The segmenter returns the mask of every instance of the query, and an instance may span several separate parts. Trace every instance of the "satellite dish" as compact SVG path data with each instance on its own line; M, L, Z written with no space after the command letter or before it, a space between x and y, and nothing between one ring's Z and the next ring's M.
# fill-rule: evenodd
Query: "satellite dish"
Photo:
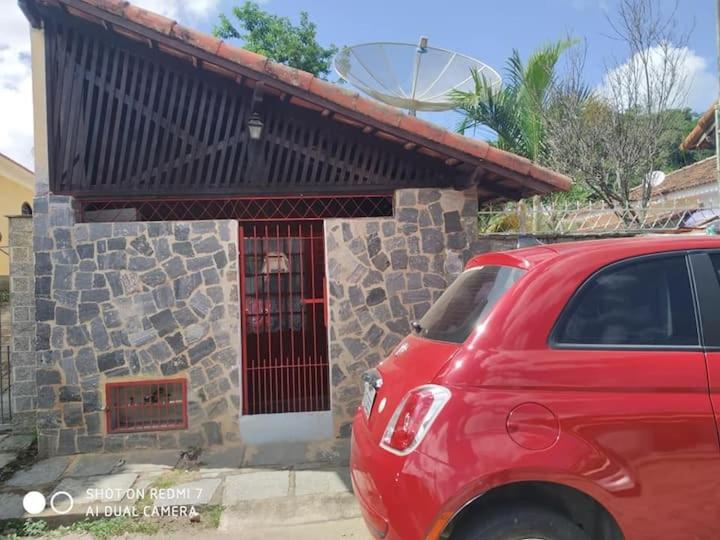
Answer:
M664 181L666 177L665 173L661 171L653 171L647 175L647 179L653 188L660 186Z
M416 111L441 111L455 108L450 96L453 90L470 91L475 90L472 74L475 70L493 87L499 88L502 82L499 74L485 63L463 54L439 48L428 47L428 37L421 37L418 44L383 42L361 44L343 48L334 59L335 70L342 78L369 95L387 104L408 110L413 116Z

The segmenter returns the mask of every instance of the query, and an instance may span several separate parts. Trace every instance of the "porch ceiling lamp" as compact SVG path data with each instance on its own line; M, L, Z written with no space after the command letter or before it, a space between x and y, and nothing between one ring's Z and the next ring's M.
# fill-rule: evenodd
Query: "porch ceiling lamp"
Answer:
M249 133L250 139L255 140L260 140L264 126L259 114L257 112L253 112L250 117L247 124L248 129Z

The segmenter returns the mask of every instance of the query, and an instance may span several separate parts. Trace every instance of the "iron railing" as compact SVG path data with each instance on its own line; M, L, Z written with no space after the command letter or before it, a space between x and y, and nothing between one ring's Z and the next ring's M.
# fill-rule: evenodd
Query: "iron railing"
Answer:
M175 379L173 380L153 380L112 383L106 383L106 403L107 427L108 433L120 433L186 429L188 424L187 407L187 388L185 379Z
M481 208L479 212L479 232L484 233L532 233L555 234L588 234L592 235L634 233L688 232L707 228L713 222L720 221L720 207L696 205L664 203L654 204L644 207L639 204L611 207L604 203L551 204L539 202L521 201L520 203L494 207Z

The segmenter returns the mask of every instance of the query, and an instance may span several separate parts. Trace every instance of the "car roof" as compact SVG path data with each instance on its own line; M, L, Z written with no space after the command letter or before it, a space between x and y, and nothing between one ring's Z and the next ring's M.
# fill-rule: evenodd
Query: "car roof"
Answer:
M720 249L720 236L698 235L648 235L632 237L574 241L546 244L500 252L485 253L474 257L467 263L466 268L492 264L511 266L528 269L541 263L556 259L566 258L581 255L585 258L589 256L597 255L605 259L616 253L618 260L630 257L656 253L686 250L705 249Z

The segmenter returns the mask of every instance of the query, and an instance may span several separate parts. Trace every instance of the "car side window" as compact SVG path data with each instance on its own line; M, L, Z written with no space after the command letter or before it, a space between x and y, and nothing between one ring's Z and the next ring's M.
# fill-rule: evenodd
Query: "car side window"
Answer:
M711 253L710 256L712 262L716 272L716 274L718 278L718 282L720 283L720 253Z
M555 342L559 344L603 346L690 346L699 344L695 310L687 263L684 254L633 261L612 266L600 271L581 287L568 304L555 335Z

